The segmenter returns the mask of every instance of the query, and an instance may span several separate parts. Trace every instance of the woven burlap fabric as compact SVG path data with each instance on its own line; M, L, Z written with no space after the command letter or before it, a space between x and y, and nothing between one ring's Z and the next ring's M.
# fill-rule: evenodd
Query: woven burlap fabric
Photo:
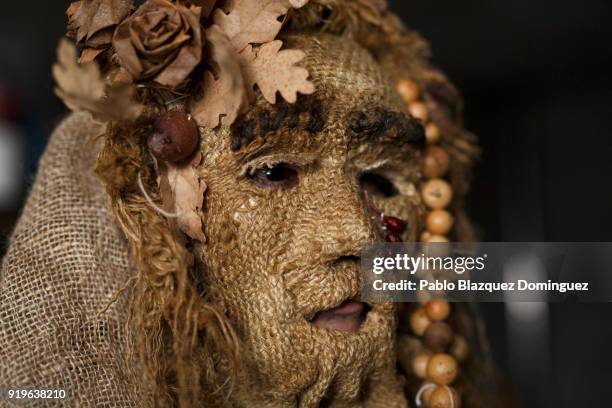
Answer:
M373 58L353 41L323 34L284 36L288 48L304 50L306 57L303 62L318 90L313 95L299 99L299 125L291 127L289 120L282 121L277 130L263 135L258 131L251 145L232 153L230 133L202 132L202 143L206 151L199 173L208 185L204 226L207 242L194 248L205 265L205 285L211 297L231 318L250 363L241 373L232 397L235 406L246 407L361 407L375 408L406 407L406 401L395 372L392 337L395 323L390 305L378 305L368 314L359 333L348 335L316 329L304 315L336 306L359 295L358 265L348 258L351 253L357 255L365 243L375 239L376 233L361 200L356 170L345 168L361 160L371 163L373 152L356 152L349 124L354 112L379 107L399 110L401 105L384 73ZM316 152L317 162L299 172L299 186L289 191L261 188L235 176L242 166L240 157L248 156L258 146L303 157ZM270 118L275 116L275 108L261 100L241 121L258 121L264 109L270 109ZM320 107L321 130L311 132L304 130L318 111L313 107ZM399 156L397 145L387 142L384 148ZM413 198L400 196L393 200L398 207Z
M133 393L125 381L126 371L123 363L126 296L121 296L105 310L113 298L126 283L131 274L127 247L107 206L107 197L94 173L94 162L100 144L94 140L104 129L92 121L88 114L75 114L64 121L53 134L40 164L39 171L23 213L15 229L3 262L0 283L0 388L65 389L71 398L66 406L104 406L123 407L134 406ZM39 402L27 406L45 406L54 404ZM9 403L0 401L1 406Z
M100 148L95 138L105 130L84 114L70 116L55 132L40 165L39 173L4 260L0 284L0 387L25 388L62 388L68 390L71 399L67 406L148 406L150 402L135 396L136 388L127 382L125 333L128 293L123 294L114 302L110 302L133 275L128 247L107 204L108 198L94 172L96 155ZM331 37L305 38L288 36L287 46L306 50L307 57L304 62L318 87L316 95L303 100L306 108L312 97L324 99L330 111L324 112L330 126L321 139L344 140L347 130L340 119L351 110L384 102L394 108L401 109L401 102L391 90L390 79L371 57L352 42ZM287 258L278 261L290 263L297 259L309 259L320 252L313 244L337 241L337 232L332 231L337 220L345 220L339 230L356 227L355 238L365 230L355 215L358 206L338 205L338 190L350 187L321 178L314 186L331 186L324 195L319 187L312 195L321 206L294 202L270 214L274 219L256 217L252 235L237 236L239 243L261 242L261 230L276 239L275 248ZM252 341L251 350L261 349L260 357L269 365L278 364L272 371L283 388L295 385L310 365L314 366L319 359L325 363L318 376L320 386L304 398L304 406L313 406L324 397L326 386L341 368L349 380L360 375L361 365L382 365L384 375L396 375L390 339L375 350L386 357L365 363L366 357L356 354L354 346L373 341L376 336L365 334L348 347L343 341L328 341L314 353L296 354L291 341L283 352L274 350L277 345L261 334L271 331L272 320L261 319L262 309L251 314L264 323L258 326L245 323L241 341ZM252 258L245 260L231 250L221 237L227 236L231 206L240 198L227 186L234 182L218 155L229 150L229 129L224 128L204 134L205 162L200 172L209 186L206 198L208 212L218 207L216 218L205 218L209 278L217 272L234 283L244 279L244 264L260 272L273 270L266 260L277 262L278 257L245 244L242 253L252 252ZM247 284L253 289L218 290L219 297L234 317L251 306L243 303L251 294L255 304L278 287L250 278ZM411 182L399 186L402 195L378 205L384 212L398 215L417 227L418 194ZM304 229L298 234L307 242L292 246L297 252L287 251L282 240L286 225L274 214L289 213L291 206L320 209L300 221ZM351 286L339 280L322 287L314 285L289 285L287 292L303 303L314 302L328 303L342 289ZM261 401L273 394L281 394L272 381L262 393L262 381L251 383L246 381L237 385L234 395L237 406L261 406ZM393 378L378 375L380 381L367 406L405 406L404 396ZM296 135L287 128L290 143L313 143L310 135ZM283 335L288 328L280 324L274 338L294 339ZM303 386L285 392L293 402ZM320 213L329 214L329 222L320 222ZM350 391L359 388L349 381L344 381ZM416 229L410 229L408 239L416 239ZM339 368L337 356L344 356L344 366ZM406 157L406 172L414 165ZM235 317L233 323L240 328L240 319ZM270 305L279 305L271 295ZM253 196L264 194L253 190Z

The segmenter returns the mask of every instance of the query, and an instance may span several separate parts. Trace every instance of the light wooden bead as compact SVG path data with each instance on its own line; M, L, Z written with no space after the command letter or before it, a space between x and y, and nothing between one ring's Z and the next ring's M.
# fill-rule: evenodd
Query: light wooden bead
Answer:
M450 350L451 354L460 362L462 362L466 360L469 354L469 345L464 337L460 335L455 335L453 343Z
M429 361L427 369L427 378L439 385L449 385L455 380L458 374L458 364L454 357L445 353L440 353L432 356Z
M448 212L444 210L439 209L433 211L428 214L426 221L426 226L428 231L434 234L439 235L444 235L448 233L451 229L453 225L454 221L452 215Z
M410 320L410 324L413 331L417 336L422 336L427 328L431 322L427 316L425 311L423 308L419 308L412 313Z
M412 363L412 370L415 375L420 378L424 379L427 375L427 367L430 359L433 353L425 351L418 354L413 358Z
M441 235L438 235L430 234L429 239L424 242L429 243L447 243L449 242L448 238L445 237Z
M442 179L438 178L427 181L421 189L421 195L424 202L430 209L442 209L448 206L452 199L452 189L449 183Z
M444 320L448 318L450 314L450 305L448 301L442 300L436 299L438 300L434 300L428 301L425 305L425 309L426 313L430 320L439 321Z
M428 242L429 239L433 236L430 232L426 231L425 231L421 233L420 237L420 241L423 242Z
M408 104L408 110L410 115L419 120L423 123L426 123L429 117L429 112L427 107L424 103L420 102L413 102Z
M433 145L439 143L439 142L441 138L441 132L439 128L436 124L432 123L431 123L426 126L425 131L426 140L428 144Z
M461 408L461 400L459 395L455 389L451 387L439 386L432 390L429 398L427 406L429 408Z
M449 156L442 148L435 146L431 146L425 149L422 168L423 176L428 179L434 179L443 177L448 172L449 166Z
M397 91L401 97L403 101L407 104L417 101L420 95L420 90L418 85L414 81L407 79L403 79L398 82L396 88Z

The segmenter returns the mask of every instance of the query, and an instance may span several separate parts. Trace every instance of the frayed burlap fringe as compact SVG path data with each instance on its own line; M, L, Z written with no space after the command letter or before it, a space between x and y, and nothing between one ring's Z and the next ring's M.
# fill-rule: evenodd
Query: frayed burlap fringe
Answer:
M228 373L237 368L237 339L221 312L205 301L197 291L190 275L193 264L193 256L185 247L185 240L176 229L147 202L138 185L139 174L150 191L157 191L153 164L144 147L147 127L124 129L111 125L107 130L104 146L98 158L96 170L107 189L113 211L121 228L128 238L133 258L140 266L131 289L128 325L129 359L133 352L145 378L153 387L152 391L161 406L177 400L181 406L191 406L202 403L213 404L226 395L228 390L216 389L220 383L232 388L227 378L219 378L222 372ZM225 367L221 370L214 358L220 358Z

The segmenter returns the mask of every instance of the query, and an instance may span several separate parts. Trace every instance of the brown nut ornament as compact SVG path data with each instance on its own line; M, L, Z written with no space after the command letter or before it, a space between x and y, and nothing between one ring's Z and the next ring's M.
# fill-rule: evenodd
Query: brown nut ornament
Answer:
M439 178L445 175L449 169L449 156L443 149L437 146L430 146L424 151L423 168L422 167L423 175L428 179L432 179Z
M435 384L429 381L424 381L421 385L422 392L420 398L421 402L421 406L429 407L431 396L433 392L437 387Z
M178 162L187 159L194 152L197 147L199 138L199 132L196 122L189 116L185 112L182 108L175 108L160 115L154 125L153 132L149 137L147 142L150 152L159 160L170 162Z
M462 362L466 360L469 354L469 345L464 337L460 335L455 335L453 343L450 349L451 354L460 362Z
M431 320L438 321L444 320L448 318L450 314L450 305L447 301L438 299L428 301L425 305L425 310L428 316Z
M417 336L422 336L431 322L423 308L419 308L412 312L410 319L410 324L413 331Z
M428 363L427 370L427 378L439 385L449 385L455 380L458 374L459 367L455 359L451 356L444 353L436 354L431 357Z
M461 400L456 390L451 387L441 386L437 386L431 393L428 402L428 408L461 408Z
M417 84L411 80L404 79L397 82L396 90L399 94L405 103L411 103L417 101L420 95L420 90Z
M438 321L434 321L426 329L423 336L423 342L431 351L438 353L445 351L452 343L455 335L449 325L444 322Z
M415 375L420 378L424 379L427 375L427 368L430 358L434 354L428 351L424 351L414 356L412 363L412 370Z
M426 182L421 189L421 194L424 202L430 209L442 209L449 205L452 199L452 188L444 179L433 179Z

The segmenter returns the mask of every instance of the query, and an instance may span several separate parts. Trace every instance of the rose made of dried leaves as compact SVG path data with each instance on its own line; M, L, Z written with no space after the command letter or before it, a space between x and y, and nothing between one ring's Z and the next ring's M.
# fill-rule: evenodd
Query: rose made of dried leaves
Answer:
M151 78L160 85L175 88L181 84L201 61L203 40L200 24L201 8L196 6L187 7L180 3L174 3L164 0L149 0L140 7L137 11L118 26L113 39L113 45L121 63L137 81Z

